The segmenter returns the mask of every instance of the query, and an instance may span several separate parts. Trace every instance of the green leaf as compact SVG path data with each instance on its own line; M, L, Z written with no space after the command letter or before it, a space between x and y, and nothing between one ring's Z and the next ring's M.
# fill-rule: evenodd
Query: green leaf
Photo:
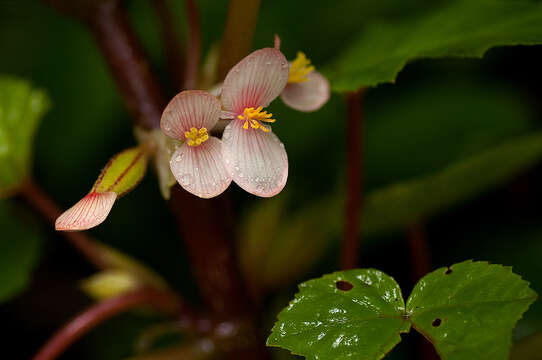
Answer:
M0 227L1 231L0 242L0 303L11 299L23 291L30 281L31 274L39 258L40 240L38 236L28 227L20 223L19 220L12 216L13 208L5 201L0 201Z
M405 305L399 287L394 279L377 270L371 269L357 270L332 273L318 279L307 281L299 286L300 291L290 305L279 314L278 319L266 343L271 346L279 346L290 350L295 354L306 356L309 359L332 359L336 360L351 359L367 360L379 359L401 341L400 333L409 331L410 325L404 316Z
M418 14L391 21L373 21L362 19L365 23L364 32L325 70L334 91L352 91L362 87L373 86L387 82L393 82L401 69L410 61L422 58L461 57L482 57L487 50L495 46L524 45L542 44L542 3L535 1L498 0L450 0L442 3Z
M411 325L433 343L443 360L465 360L480 359L505 360L509 355L512 331L517 321L536 298L536 293L530 289L528 283L512 272L511 268L480 262L465 261L448 268L441 268L427 275L417 283L405 307L399 287L392 278L376 270L361 269L339 272L301 284L298 293L288 307L281 312L268 340L268 345L279 346L310 359L360 359L379 360L400 341L400 334L409 331Z
M367 195L364 207L363 232L367 235L375 235L402 228L414 222L425 219L439 212L469 199L480 193L503 183L530 166L534 165L542 156L542 133L537 133L533 135L523 136L506 144L497 146L449 166L438 172L372 191Z
M40 119L49 107L49 100L43 91L35 89L27 82L21 79L0 75L0 195L12 192L27 176L31 166L32 150L33 139Z
M512 330L522 315L535 300L537 296L528 283L512 272L511 268L480 262L466 261L447 268L441 268L427 275L417 283L407 302L407 310L414 327L433 343L442 359L453 360L474 359L507 360L510 351Z

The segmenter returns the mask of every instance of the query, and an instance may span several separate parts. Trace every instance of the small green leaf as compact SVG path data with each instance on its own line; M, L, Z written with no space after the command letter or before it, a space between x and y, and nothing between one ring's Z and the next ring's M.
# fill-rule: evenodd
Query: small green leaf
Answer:
M0 298L0 303L9 300L23 291L30 281L30 276L39 258L40 242L38 235L33 232L30 228L20 223L18 219L14 218L11 214L13 210L9 204L5 201L0 201Z
M301 284L294 300L281 312L268 340L268 345L279 346L312 360L355 359L379 360L401 340L400 334L409 331L411 325L433 343L443 360L507 359L510 351L512 330L518 320L536 298L536 293L530 289L528 283L512 272L511 268L480 262L465 261L448 268L441 268L429 274L419 281L408 300L405 308L399 287L391 277L372 269L359 269L335 273Z
M542 133L537 133L533 135L524 136L502 145L497 146L449 166L439 172L372 191L367 195L364 207L363 232L367 235L374 235L395 230L431 216L445 209L469 199L482 192L501 184L537 162L542 156Z
M44 92L33 88L28 82L14 77L0 76L0 196L13 191L24 181L30 171L32 154L32 146L34 135L39 124L39 120L48 109L50 104L48 99Z
M299 286L300 291L290 305L279 314L278 319L266 343L271 346L279 346L290 350L295 354L306 356L309 359L332 359L336 360L351 359L368 360L379 359L401 341L400 333L409 331L410 325L404 316L405 304L399 287L394 279L377 270L371 269L360 269L330 274L318 279L307 281Z
M535 300L537 295L521 277L513 273L510 267L479 262L466 261L447 268L438 269L421 279L416 285L407 302L407 312L414 327L433 343L442 359L451 360L483 359L492 360L506 360L509 356L513 328L522 315Z
M139 183L145 174L147 166L148 154L149 149L144 145L131 148L123 151L112 158L107 164L93 187L93 191L100 193L111 192L115 192L118 198L131 190Z
M142 287L143 283L139 281L134 275L129 272L117 269L108 269L95 274L85 279L81 283L81 288L89 295L97 300L101 300L122 295L123 294L133 291Z
M487 50L495 46L516 45L533 45L542 43L542 3L535 1L492 0L453 0L444 1L417 14L393 20L371 22L370 19L362 19L365 25L362 34L339 56L337 60L327 67L325 72L329 79L333 90L340 91L351 91L368 86L375 86L381 83L393 82L401 69L410 61L422 58L461 57L482 57Z

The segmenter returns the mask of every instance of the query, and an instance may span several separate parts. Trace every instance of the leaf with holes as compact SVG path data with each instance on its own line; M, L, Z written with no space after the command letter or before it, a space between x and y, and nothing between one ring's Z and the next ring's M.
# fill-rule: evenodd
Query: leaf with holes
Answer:
M512 272L510 268L481 262L466 261L447 268L441 268L429 274L419 281L408 300L405 308L399 287L392 278L376 270L368 269L339 272L301 284L299 292L289 306L281 312L268 340L268 345L282 347L311 359L356 359L379 360L400 341L400 334L408 331L412 325L434 344L442 359L449 360L464 360L479 359L505 360L509 355L512 331L517 321L536 298L536 293L530 289L528 283Z
M537 296L535 292L529 288L529 284L511 271L510 267L479 262L466 261L447 268L441 268L427 275L417 283L407 302L407 312L414 327L433 343L442 359L451 360L477 359L482 360L506 360L509 356L513 328L522 315L535 300Z
M279 346L290 350L295 354L306 356L310 359L351 359L368 360L379 359L401 341L400 333L408 332L410 325L404 316L405 305L399 287L394 279L377 270L371 269L362 269L335 273L303 283L299 286L300 291L288 307L281 312L266 344L273 346Z
M0 76L0 195L10 193L15 190L28 175L31 164L33 139L40 120L49 107L49 100L43 91L33 88L28 82L14 77Z
M416 15L411 14L400 19L381 21L364 20L364 32L325 70L334 91L352 91L362 87L371 86L394 81L399 71L410 61L421 58L464 57L482 57L487 50L495 46L516 45L532 45L542 43L542 3L536 1L488 0L452 0L441 2L430 7L426 7Z
M63 213L55 222L55 229L65 231L85 230L97 226L105 220L111 209L117 197L121 196L133 189L141 180L145 176L149 154L149 147L143 143L143 145L125 150L112 158L105 167L89 193L82 199L72 207Z

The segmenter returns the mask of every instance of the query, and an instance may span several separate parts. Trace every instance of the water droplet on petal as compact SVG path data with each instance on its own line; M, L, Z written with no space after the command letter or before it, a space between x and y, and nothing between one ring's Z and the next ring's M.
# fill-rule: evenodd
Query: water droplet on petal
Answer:
M187 173L188 174L181 175L179 179L179 183L184 186L187 186L191 184L192 182L192 175Z
M179 162L181 161L183 156L180 154L175 157L175 161Z

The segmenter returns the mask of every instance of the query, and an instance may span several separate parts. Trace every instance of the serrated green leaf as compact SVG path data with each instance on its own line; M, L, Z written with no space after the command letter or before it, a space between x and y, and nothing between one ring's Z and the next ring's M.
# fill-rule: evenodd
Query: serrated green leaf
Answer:
M131 148L123 151L113 157L107 164L93 187L93 191L100 193L111 192L115 192L119 197L134 188L141 180L145 174L147 166L149 148L145 145Z
M537 133L533 135L524 136L503 145L498 146L451 165L436 173L375 190L367 195L364 207L363 232L367 235L375 235L405 227L412 223L429 217L449 207L460 203L482 192L492 188L515 176L521 171L537 162L542 156L542 133Z
M510 267L479 262L466 261L447 268L440 268L421 279L416 285L407 302L407 312L414 327L433 343L443 360L466 360L471 359L504 360L508 359L511 345L512 330L522 315L535 300L537 295L521 277L513 273Z
M28 227L20 223L19 220L11 215L12 207L5 201L0 201L0 298L0 303L8 300L19 294L29 284L31 273L39 259L40 241L40 237Z
M11 192L22 183L27 176L31 165L33 139L41 118L48 109L50 104L48 98L42 90L35 89L25 80L2 75L0 79L0 195Z
M496 46L513 45L532 45L542 43L542 3L534 1L493 0L455 0L443 2L426 11L400 19L376 22L364 19L365 27L361 35L330 65L325 70L334 91L351 91L364 87L394 81L397 74L409 61L422 58L459 57L481 57L489 49Z
M350 271L338 272L303 283L299 286L300 291L290 305L278 315L278 319L266 343L271 346L279 346L290 350L295 354L303 355L310 359L330 359L339 360L346 359L373 360L381 358L401 340L400 333L408 332L410 325L404 316L405 304L399 287L394 279L377 270L371 269L360 269Z
M400 334L408 331L412 325L434 344L443 360L507 359L510 349L512 331L517 321L536 298L536 293L530 289L528 283L512 272L511 268L482 262L465 261L448 268L441 268L429 274L419 281L408 300L405 308L399 287L392 278L381 272L371 269L359 269L335 273L301 284L294 300L281 312L268 340L268 345L281 347L312 360L355 359L379 360L400 341Z

